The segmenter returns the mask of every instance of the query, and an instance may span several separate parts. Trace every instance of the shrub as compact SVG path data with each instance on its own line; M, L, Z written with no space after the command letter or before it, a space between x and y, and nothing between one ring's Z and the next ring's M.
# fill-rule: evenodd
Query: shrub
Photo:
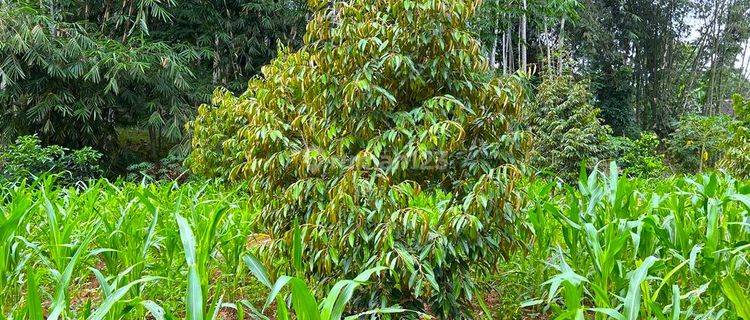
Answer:
M360 271L380 265L389 267L389 271L376 279L369 293L354 298L352 308L359 310L396 303L408 309L459 318L466 314L476 286L471 274L475 271L487 272L502 252L513 244L512 228L520 198L514 188L528 143L518 123L525 93L519 79L494 79L466 25L480 1L470 0L427 2L384 0L358 0L339 3L327 8L328 1L311 1L319 9L310 20L302 49L293 53L285 50L263 70L263 78L251 80L247 92L239 96L218 89L210 106L201 106L193 128L193 150L187 162L196 173L249 181L263 206L258 222L270 237L258 255L268 263L290 248L292 222L299 220L305 241L306 276L326 287L335 279L352 278Z
M537 100L529 119L531 130L535 138L535 156L533 160L534 165L540 169L548 171L569 181L576 179L582 160L591 166L607 155L607 146L608 136L611 131L609 127L601 124L598 117L600 110L590 104L592 97L589 91L589 84L585 81L575 81L572 75L563 75L547 74L538 88Z
M611 136L608 141L607 148L610 154L613 159L618 159L618 165L622 166L621 163L622 161L620 160L625 154L627 152L635 147L635 142L630 138L626 136Z
M726 116L707 116L689 115L683 117L676 123L674 131L667 142L667 149L670 160L679 171L692 173L715 167L718 160L722 158L724 152L725 142L730 141L738 123Z
M72 183L100 176L104 173L99 165L102 154L89 147L71 151L65 148L55 145L43 147L38 137L34 136L21 136L13 144L0 148L0 178L12 181L23 179L33 180L44 174L55 174L60 175L60 182L67 183Z
M127 170L128 172L127 176L128 180L139 180L144 179L156 181L163 181L163 180L183 182L190 178L190 176L187 169L183 166L184 158L174 155L169 155L155 163L149 162L143 162L128 166Z
M618 163L624 174L633 177L652 178L662 176L667 170L664 160L664 156L658 150L660 141L657 135L652 132L642 132L638 140L632 140L626 137L618 137L614 151Z
M732 98L735 115L740 122L736 127L732 138L727 145L724 153L719 163L720 167L733 174L740 177L750 177L750 99L746 99L740 95L736 94Z

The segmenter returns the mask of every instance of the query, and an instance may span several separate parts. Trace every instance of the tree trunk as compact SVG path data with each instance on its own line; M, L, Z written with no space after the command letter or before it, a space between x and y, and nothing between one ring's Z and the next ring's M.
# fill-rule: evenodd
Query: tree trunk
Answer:
M551 36L549 32L548 26L546 18L545 17L544 26L544 33L547 38L544 44L546 55L547 69L550 70L552 69L551 54Z
M516 68L515 67L515 53L514 53L512 37L513 37L513 32L511 27L509 27L507 41L508 39L508 63L509 73L515 72Z
M214 85L218 84L220 73L219 67L220 63L220 57L219 44L220 44L219 40L218 35L215 35L214 44L215 48L214 55L212 70L212 84Z
M708 115L713 114L714 104L715 89L717 69L717 65L719 61L719 48L720 26L721 23L719 18L720 10L720 1L717 0L715 4L714 10L714 14L715 18L712 33L714 37L713 42L711 57L711 72L709 82L708 95L706 103L706 111L708 111Z
M527 0L523 0L522 5L523 3L523 12L521 20L521 27L520 25L521 33L521 37L520 41L521 45L521 66L523 71L527 73L527 11Z
M745 41L745 45L744 45L741 57L742 57L740 63L740 80L742 81L738 81L737 87L734 89L737 93L741 93L742 85L746 78L745 77L746 71L748 67L748 51L750 44L750 40L746 39Z
M489 58L489 60L492 70L497 68L496 58L498 45L499 25L499 0L495 1L495 20L493 34L493 43Z
M506 31L503 31L503 75L507 75L508 73L508 30L504 30Z
M558 49L561 55L560 56L558 60L558 75L561 75L563 70L564 61L564 55L562 54L564 49L564 37L565 31L566 19L563 17L561 21L560 34L559 33Z

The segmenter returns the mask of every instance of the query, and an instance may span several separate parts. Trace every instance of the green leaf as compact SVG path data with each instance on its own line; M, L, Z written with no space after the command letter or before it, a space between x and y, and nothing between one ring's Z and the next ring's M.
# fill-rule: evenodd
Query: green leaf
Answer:
M101 320L105 318L105 317L114 305L127 294L130 289L134 286L144 282L156 280L156 277L145 277L129 283L126 285L116 290L102 302L100 306L86 319L91 320Z
M680 318L681 309L680 302L680 291L678 286L673 284L672 289L673 292L672 297L672 320L679 320Z
M251 272L256 278L259 281L264 285L270 289L274 287L272 283L269 275L266 269L258 259L252 254L249 253L243 257L243 259L246 265Z
M659 259L653 256L649 256L633 273L631 276L628 291L624 301L624 308L625 318L628 320L637 320L640 309L641 299L641 284L647 277L649 268Z
M188 289L186 294L187 316L187 320L203 320L203 297L200 279L197 268L194 263L188 267Z
M621 313L614 309L608 308L591 308L593 309L588 309L595 312L604 314L610 317L611 318L618 320L625 320L625 318Z
M318 306L313 294L302 280L298 278L292 278L290 283L292 294L292 302L297 320L320 320L320 315L318 312Z
M191 228L189 224L185 218L180 215L181 214L176 213L175 215L179 230L179 232L185 254L186 263L189 265L195 265L196 261L196 241Z
M151 300L146 300L141 302L141 304L149 313L154 319L155 320L165 320L165 313L164 309L153 301Z
M379 308L359 313L355 315L349 316L344 319L349 320L354 320L366 318L365 316L375 315L392 314L411 312L421 314L421 313L410 310L397 307L388 307L386 308Z
M196 264L196 241L190 226L186 219L179 214L175 214L178 225L181 240L185 254L185 258L188 268L188 285L186 295L187 320L204 320L203 299L203 295L200 276Z
M360 285L366 282L374 274L387 269L384 267L376 267L365 270L361 273L353 280L343 280L336 283L332 289L331 289L321 305L321 314L324 319L337 320L341 318L347 305L353 296L354 290Z
M42 320L43 318L42 304L39 292L39 287L36 278L35 270L34 272L30 267L27 271L27 285L26 302L27 320Z
M287 283L292 279L292 277L286 276L279 277L279 278L271 289L271 293L270 293L262 310L265 310L276 298L276 297Z
M68 263L63 273L61 274L56 287L56 293L52 305L52 310L46 320L57 320L65 310L67 306L66 294L69 284L72 279L73 272L78 260L83 252L88 246L93 237L93 235L97 228L95 228L90 235L86 237L82 243L78 247L74 254Z
M739 316L745 319L750 319L750 297L746 296L747 290L742 288L733 277L726 277L721 280L721 286L724 293L734 306L736 311Z

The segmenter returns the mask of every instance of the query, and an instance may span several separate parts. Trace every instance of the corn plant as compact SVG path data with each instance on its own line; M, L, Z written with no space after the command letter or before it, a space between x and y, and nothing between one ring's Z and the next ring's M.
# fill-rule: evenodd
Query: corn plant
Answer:
M297 276L289 276L283 275L274 281L270 274L260 261L253 254L249 253L243 259L248 268L255 277L271 291L267 298L262 310L266 309L271 303L276 302L276 319L280 320L297 319L320 320L341 320L356 290L360 286L366 284L369 279L387 269L383 267L376 267L368 269L362 272L353 280L343 280L335 283L322 301L317 301L314 292L310 290L304 280ZM304 274L303 265L303 253L302 232L296 224L293 233L293 242L291 260L293 268L298 275ZM344 318L348 320L359 319L366 316L404 313L409 311L394 305L393 307L381 308L360 312ZM291 312L285 300L280 295L281 291L286 287L290 288ZM265 319L269 319L261 313L254 311L255 316ZM252 311L256 309L250 306Z
M0 282L0 314L2 319L142 319L147 316L156 319L177 319L189 313L193 319L216 317L219 311L228 307L221 297L239 300L256 300L249 292L253 289L249 277L241 273L244 267L241 257L246 248L247 237L253 230L251 222L255 212L237 189L228 189L212 183L200 183L180 185L171 183L141 184L99 180L74 188L62 187L49 178L41 178L29 185L20 183L0 187L0 250ZM190 304L181 298L199 288L202 295L191 294Z
M605 318L626 319L684 319L747 318L747 293L750 288L750 264L748 260L750 233L750 185L716 173L669 180L649 186L640 182L619 177L618 169L613 163L606 174L600 169L580 176L577 189L562 187L560 194L528 206L527 215L539 245L533 249L537 252L549 252L543 259L556 272L543 286L547 288L546 298L534 303L544 303L561 319ZM531 192L546 196L553 193L545 189L531 188ZM559 234L550 240L550 234Z
M7 190L7 193L0 190L0 294L4 294L7 289L10 288L7 284L11 283L13 277L17 275L18 268L22 258L16 245L19 241L15 238L26 224L26 217L36 204L33 200L29 189L25 184Z

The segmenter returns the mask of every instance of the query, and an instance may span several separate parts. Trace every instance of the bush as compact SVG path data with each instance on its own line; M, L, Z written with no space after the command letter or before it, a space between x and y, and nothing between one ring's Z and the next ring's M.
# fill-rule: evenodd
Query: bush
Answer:
M59 175L59 182L66 183L73 183L101 176L103 172L99 164L102 154L89 147L71 151L65 148L55 145L43 147L38 137L34 136L21 136L13 144L0 148L0 178L12 181L24 179L33 180L44 174L54 174Z
M169 155L155 163L149 162L143 162L128 166L127 170L128 172L127 176L128 180L139 180L144 179L155 181L175 181L184 182L191 177L190 176L187 169L183 166L184 159L175 155Z
M750 99L746 99L736 93L733 97L733 104L735 115L740 122L736 128L732 138L727 145L724 153L719 163L720 167L738 177L750 177Z
M611 143L613 153L624 174L632 177L651 178L662 176L667 170L664 160L664 156L658 151L660 141L657 135L652 132L642 132L638 140L632 140L626 137L613 137Z
M598 117L600 110L590 104L592 97L589 91L589 85L587 81L578 82L574 80L572 75L563 75L547 74L538 88L537 101L530 116L531 130L535 138L535 156L533 162L536 167L542 170L546 170L568 181L572 181L577 177L581 164L584 160L591 168L600 159L604 158L607 154L607 142L611 131L609 127L601 124Z
M193 124L193 150L187 162L197 174L249 181L263 207L258 222L270 237L258 255L268 263L290 249L292 221L299 221L305 241L306 276L326 287L335 279L350 278L373 266L389 266L389 271L376 279L369 293L355 298L352 308L360 310L397 303L409 309L437 314L445 318L463 318L476 289L472 272L488 272L502 252L514 244L512 229L520 200L515 185L521 174L518 164L523 162L528 140L519 125L524 93L520 80L492 78L478 43L466 28L479 0L453 0L434 2L367 0L340 2L329 8L323 0L311 3L321 9L310 20L303 47L297 52L284 51L263 70L263 78L251 80L247 91L239 97L218 89L213 99L214 106L202 106Z
M707 116L689 115L683 117L676 123L674 131L667 142L667 149L670 160L677 170L688 173L698 172L716 167L717 161L723 157L726 142L731 140L738 123L727 116Z

